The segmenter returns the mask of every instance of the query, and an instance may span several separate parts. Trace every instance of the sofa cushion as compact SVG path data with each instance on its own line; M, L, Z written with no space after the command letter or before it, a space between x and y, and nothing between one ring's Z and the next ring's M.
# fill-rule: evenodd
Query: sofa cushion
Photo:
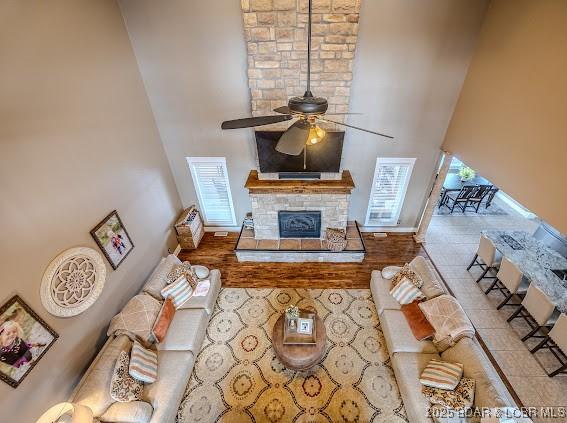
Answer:
M399 352L428 353L437 353L437 350L432 342L428 340L418 341L414 336L403 314L400 310L384 310L379 317L390 355Z
M129 373L129 352L121 351L116 362L110 386L110 394L113 399L119 402L127 402L140 400L142 396L143 386L142 382L133 378Z
M431 359L440 359L439 354L425 354L400 352L394 354L392 358L392 364L409 421L413 423L429 423L432 421L428 416L429 402L422 393L422 386L419 380L420 375L427 364Z
M141 340L146 345L153 342L151 331L162 305L158 300L146 294L139 294L130 299L124 308L115 316L111 320L107 333L109 335L119 335L123 334L128 336L133 340L137 338Z
M145 386L143 399L152 405L153 409L152 421L157 423L174 422L177 414L178 408L192 372L194 361L193 353L189 351L158 351L158 379L155 383Z
M430 387L431 386L423 386L422 392L431 404L437 404L453 410L465 410L472 407L474 402L475 380L468 378L461 378L454 390L448 390Z
M474 379L476 384L475 393L475 406L480 407L487 407L492 408L497 407L516 406L507 389L501 380L487 357L476 340L468 338L461 338L456 344L445 351L441 354L443 360L463 363L464 369L463 376Z
M142 290L156 299L161 301L161 291L167 284L167 276L175 265L181 264L181 262L175 255L171 254L162 259L146 282Z
M210 283L209 291L206 296L193 296L180 307L180 309L205 309L210 316L214 309L215 304L221 288L221 275L219 270L215 269L210 272L208 279Z
M204 309L186 309L177 311L174 318L170 326L164 341L158 344L158 350L173 350L192 351L196 355L199 351L206 332L206 328L208 324L208 315Z
M110 339L99 353L87 371L81 383L75 392L72 402L87 406L92 410L95 417L102 415L114 401L111 397L109 390L114 369L117 360L121 351L130 351L132 342L128 337L124 336L115 337Z
M422 256L416 256L409 264L411 269L421 277L423 284L420 289L427 298L430 299L446 293L446 291L439 275L434 269L432 264Z
M401 310L415 338L419 340L431 339L435 333L434 329L428 321L419 306L419 301L414 301L414 302L407 304L401 306Z
M142 401L131 401L133 402L123 403L117 402L111 405L106 411L106 412L99 417L99 421L101 422L118 423L116 422L125 423L149 423L153 412L153 408L149 403Z
M382 314L385 309L399 310L401 306L390 294L391 285L390 281L383 278L380 271L373 271L371 278L370 287L373 299L375 303L378 315Z

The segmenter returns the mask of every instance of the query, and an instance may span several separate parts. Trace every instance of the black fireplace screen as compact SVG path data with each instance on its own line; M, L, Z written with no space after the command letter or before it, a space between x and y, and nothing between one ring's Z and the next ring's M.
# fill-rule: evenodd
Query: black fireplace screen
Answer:
M320 238L321 230L321 211L278 211L279 230L280 238Z

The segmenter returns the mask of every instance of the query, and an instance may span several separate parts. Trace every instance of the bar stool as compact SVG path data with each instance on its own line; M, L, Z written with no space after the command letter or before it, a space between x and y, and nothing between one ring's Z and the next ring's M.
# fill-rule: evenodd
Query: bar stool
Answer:
M490 239L488 239L485 235L481 234L478 249L473 259L467 269L468 272L473 266L480 266L484 271L476 281L477 283L484 278L496 278L492 276L486 276L489 270L495 270L499 267L501 256L497 257L497 252L496 248Z
M567 315L561 314L559 318L549 333L544 339L544 340L531 350L532 354L543 348L548 349L557 358L561 365L558 369L548 374L548 376L552 377L556 375L567 371ZM565 359L565 362L561 357L562 355Z
M507 303L516 295L522 296L526 294L529 284L529 282L523 277L523 273L507 258L503 256L500 267L495 280L489 288L485 292L485 294L489 294L492 290L496 289L505 295L505 299L497 306L497 309L501 309L504 305L513 306L518 306L521 304L509 304Z
M555 309L555 305L550 301L546 294L541 291L534 283L530 283L526 295L522 302L520 307L506 320L510 322L517 317L522 317L530 326L533 329L521 339L524 341L532 337L541 338L544 337L534 335L541 329L545 327L551 327L557 320L560 314Z

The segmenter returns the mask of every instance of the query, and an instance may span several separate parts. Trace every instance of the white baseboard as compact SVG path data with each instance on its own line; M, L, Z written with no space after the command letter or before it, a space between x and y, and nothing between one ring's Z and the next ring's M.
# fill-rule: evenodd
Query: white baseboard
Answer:
M386 227L364 226L360 226L359 228L361 232L397 232L414 233L416 232L418 228L416 227Z
M181 251L181 247L180 244L178 244L173 253L173 255L178 256L178 255Z
M240 232L241 228L242 227L237 226L229 227L211 227L205 226L204 230L206 231L204 232L221 232L225 231L230 232Z

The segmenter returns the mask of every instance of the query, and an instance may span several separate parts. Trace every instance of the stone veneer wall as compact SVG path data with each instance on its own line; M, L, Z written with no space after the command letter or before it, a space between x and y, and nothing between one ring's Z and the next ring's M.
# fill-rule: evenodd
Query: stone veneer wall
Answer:
M287 104L288 98L292 96L302 96L305 90L307 70L307 40L308 0L241 0L248 55L248 74L253 116L274 114L273 109ZM312 59L311 90L315 96L326 97L329 103L328 113L344 113L348 111L352 74L352 65L356 47L360 5L360 0L313 0ZM268 127L273 130L289 127L288 122ZM344 116L336 116L335 119L342 120Z
M271 194L250 194L254 221L255 239L279 239L279 234L278 211L283 210L293 211L294 210L300 211L307 210L321 211L321 238L325 238L325 229L329 227L346 229L347 223L350 194L312 194L275 193Z

